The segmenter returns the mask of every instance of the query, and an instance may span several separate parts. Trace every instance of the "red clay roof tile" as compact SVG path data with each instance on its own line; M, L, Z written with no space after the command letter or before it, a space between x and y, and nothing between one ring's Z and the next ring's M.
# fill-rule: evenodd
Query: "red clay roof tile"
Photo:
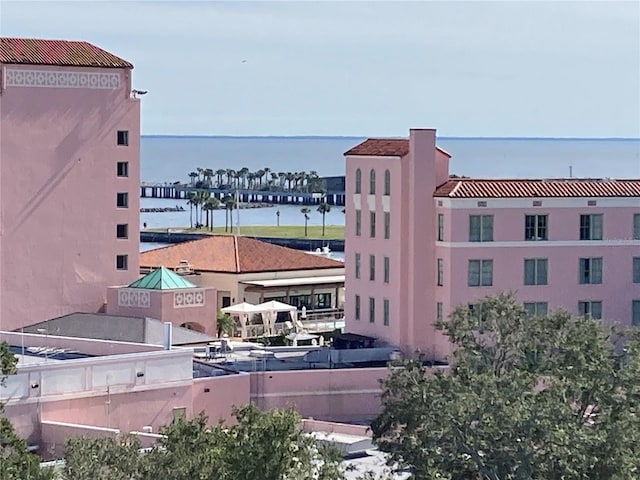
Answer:
M79 41L53 40L0 37L0 63L12 64L73 66L116 68L134 68L131 63L87 42Z
M627 179L623 180L607 179L483 179L457 178L449 180L437 188L434 197L464 198L532 198L555 197L640 197L640 179Z
M345 156L349 155L362 156L393 156L402 157L408 154L410 149L410 143L408 138L386 138L370 138L344 153ZM450 157L451 155L442 149L436 146L436 149Z
M342 262L261 241L247 237L232 235L214 235L202 239L180 243L166 247L140 253L140 266L154 268L160 266L171 268L177 268L181 261L188 261L193 270L200 271L231 273L243 273L341 268L345 267Z

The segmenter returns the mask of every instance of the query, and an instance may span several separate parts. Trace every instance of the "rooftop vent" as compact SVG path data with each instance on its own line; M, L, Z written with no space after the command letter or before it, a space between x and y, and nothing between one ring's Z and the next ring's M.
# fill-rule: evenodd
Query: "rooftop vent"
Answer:
M188 260L181 260L178 266L175 271L179 274L188 274L193 273L193 270L190 265Z

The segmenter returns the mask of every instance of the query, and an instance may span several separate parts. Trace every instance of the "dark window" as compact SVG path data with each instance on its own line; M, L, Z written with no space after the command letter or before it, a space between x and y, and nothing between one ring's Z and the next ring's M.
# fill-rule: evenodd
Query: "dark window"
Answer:
M116 233L116 237L120 239L127 239L128 237L128 224L117 224Z
M469 220L469 242L488 242L493 241L493 215L470 215Z
M384 259L384 283L389 283L390 277L390 258L385 256Z
M360 295L355 295L354 300L354 312L355 318L356 320L360 320L360 314L361 308Z
M383 325L388 326L389 324L390 307L389 300L387 299L383 299Z
M303 307L310 309L311 307L311 295L290 295L288 304L295 306L300 310Z
M358 279L360 278L361 262L361 254L359 253L355 253L355 278Z
M441 302L437 302L436 307L436 320L438 321L442 321L443 319L443 303Z
M584 215L580 215L580 240L602 240L603 236L603 214L586 214Z
M468 265L468 286L492 286L493 266L493 260L469 260Z
M443 286L444 282L443 283L444 273L444 266L443 264L444 262L442 258L438 258L437 261L437 286Z
M375 298L371 297L369 297L369 322L374 324L375 320Z
M231 297L227 296L223 296L222 299L222 309L231 305ZM266 299L265 300L266 302Z
M437 240L440 241L444 241L444 214L439 213L437 219Z
M579 314L584 317L590 317L594 319L602 319L602 301L579 301L578 306Z
M634 257L633 260L633 283L640 283L640 257Z
M117 176L120 177L128 177L128 162L117 162Z
M118 192L117 195L117 207L122 208L128 208L128 193L126 192Z
M524 259L524 285L547 285L547 280L548 260L543 258L539 258L535 259Z
M547 219L547 215L525 215L525 240L532 241L547 240L548 236Z
M373 281L375 280L375 255L371 255L369 256L370 276L370 280Z
M545 302L525 302L523 306L529 316L543 316L547 315L548 309L548 304Z
M372 196L376 193L376 175L375 170L372 169L370 172L370 187L369 192Z
M371 238L375 238L376 234L376 213L374 212L370 212L370 236Z
M602 258L579 258L579 284L602 284Z
M390 236L390 212L384 212L384 238L389 240Z
M128 146L128 131L124 130L120 130L118 131L117 132L117 145L122 146Z
M355 229L355 235L357 236L361 236L361 227L362 219L361 210L355 210L355 218L356 222Z
M355 192L356 194L360 194L361 192L362 176L360 168L357 168L355 172Z
M327 309L332 308L332 297L331 293L319 293L315 295L314 304L314 308L323 309Z
M116 258L116 269L119 270L128 270L128 255L117 255Z
M632 303L632 326L640 326L640 300L634 300Z
M633 238L636 240L640 240L640 214L634 214L633 221Z
M391 180L390 171L386 169L385 173L384 182L384 195L389 197L390 193L390 184Z

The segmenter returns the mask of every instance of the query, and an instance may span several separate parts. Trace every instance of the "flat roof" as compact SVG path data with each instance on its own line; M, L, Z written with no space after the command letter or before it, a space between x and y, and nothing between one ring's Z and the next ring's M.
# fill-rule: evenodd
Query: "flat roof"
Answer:
M334 283L345 283L345 275L334 275L332 276L324 276L302 277L289 278L265 280L247 281L242 281L243 284L265 287L274 287L296 285L312 285Z

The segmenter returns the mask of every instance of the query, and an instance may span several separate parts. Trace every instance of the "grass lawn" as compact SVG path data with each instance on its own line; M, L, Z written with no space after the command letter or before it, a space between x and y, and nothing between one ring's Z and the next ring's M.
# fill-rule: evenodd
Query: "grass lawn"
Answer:
M240 227L240 234L245 236L268 237L293 238L323 239L332 240L340 240L344 239L344 226L340 225L327 225L325 228L325 236L322 236L322 226L307 226L308 235L305 238L304 231L304 226L252 226L249 225ZM181 231L192 233L212 233L205 229L193 229L186 227ZM225 230L224 226L220 227L214 227L213 233L218 234L224 234ZM166 231L166 228L155 228L147 230L154 231ZM234 225L233 232L229 231L225 233L238 233Z

